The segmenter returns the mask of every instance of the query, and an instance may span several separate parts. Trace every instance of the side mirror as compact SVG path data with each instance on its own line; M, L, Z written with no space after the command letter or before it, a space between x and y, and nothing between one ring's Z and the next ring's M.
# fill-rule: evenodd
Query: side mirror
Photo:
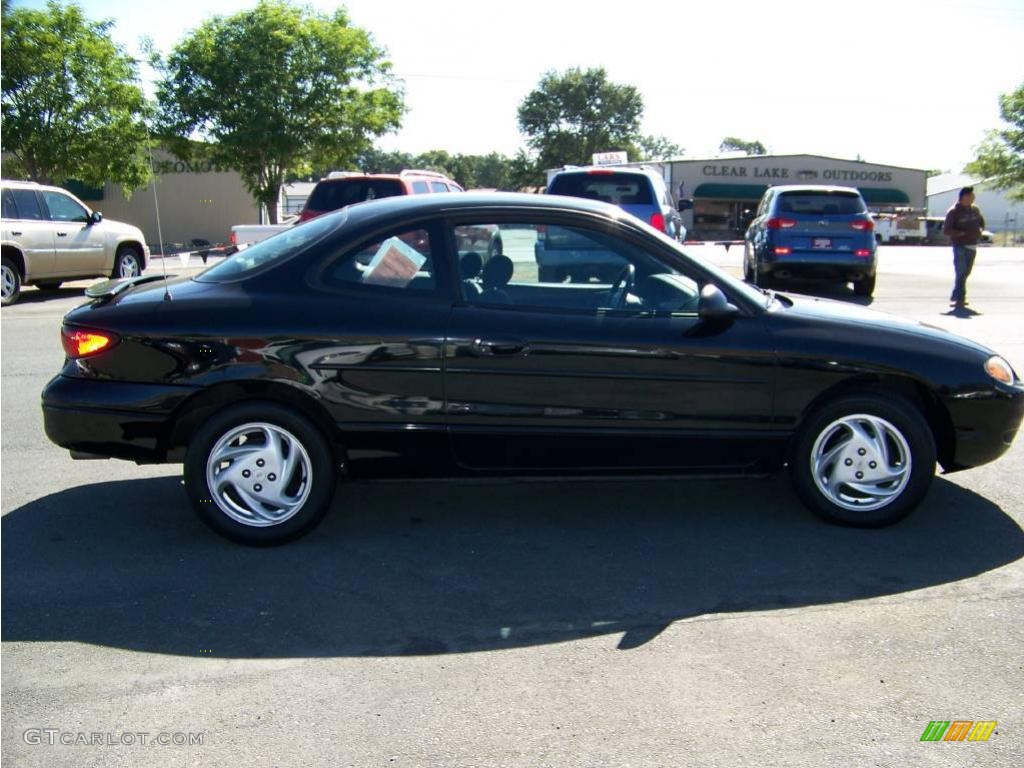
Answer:
M715 284L709 283L702 288L698 303L698 314L701 319L717 321L732 318L738 315L739 311L737 307L729 302L724 293Z
M101 222L103 218L102 212L97 211L93 211L89 217L88 224L97 224Z
M679 212L683 212L694 209L694 204L692 199L680 199L677 204L677 209Z

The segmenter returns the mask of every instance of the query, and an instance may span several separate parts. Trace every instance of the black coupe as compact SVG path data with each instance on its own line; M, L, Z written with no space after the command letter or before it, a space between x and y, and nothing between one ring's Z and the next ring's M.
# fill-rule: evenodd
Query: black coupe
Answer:
M578 199L504 194L405 196L359 204L305 223L240 252L191 279L133 278L102 283L88 290L89 302L66 315L62 330L67 363L42 392L46 434L78 458L113 457L141 462L184 462L185 486L195 511L214 530L244 544L275 544L308 532L327 512L339 477L412 476L675 474L760 474L788 466L800 498L816 513L843 525L880 526L901 519L923 500L938 461L948 472L989 462L1008 450L1024 414L1024 386L1009 364L990 350L947 332L843 303L780 295L753 287L685 254L680 245L612 205ZM557 248L564 259L601 257L615 271L542 281L535 253Z

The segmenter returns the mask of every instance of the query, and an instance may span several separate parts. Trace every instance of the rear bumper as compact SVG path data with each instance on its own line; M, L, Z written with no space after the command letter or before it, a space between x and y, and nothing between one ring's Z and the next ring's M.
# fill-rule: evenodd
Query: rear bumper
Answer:
M49 382L41 394L45 433L53 443L74 452L148 463L165 461L173 413L176 407L196 390L190 388L91 380L60 375Z
M945 468L950 471L978 466L996 460L1009 449L1024 419L1024 387L1000 387L998 391L981 394L975 397L962 396L947 402L955 431L955 443L951 466Z
M877 259L874 255L869 257L856 257L849 253L835 253L829 254L812 251L794 251L790 254L774 256L761 264L761 271L771 275L783 275L804 278L841 279L861 279L875 276L877 268Z

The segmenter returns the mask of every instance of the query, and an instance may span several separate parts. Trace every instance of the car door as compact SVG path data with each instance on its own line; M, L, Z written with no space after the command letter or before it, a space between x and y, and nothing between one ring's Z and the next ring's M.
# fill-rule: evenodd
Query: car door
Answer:
M55 236L55 275L65 277L98 275L109 271L106 252L101 230L89 222L89 211L69 195L54 190L41 190L40 194L48 217L52 223Z
M431 474L436 466L451 464L446 433L442 381L442 347L452 300L443 258L438 258L438 225L427 221L346 239L326 250L321 262L310 270L308 280L313 289L300 310L314 326L325 330L323 339L304 341L294 354L334 421L344 433L347 459L358 473L385 474L400 467L404 474Z
M489 261L478 278L462 279L461 300L453 307L445 347L445 399L454 458L459 465L474 470L565 470L644 469L665 470L747 468L755 466L770 439L774 373L773 358L760 317L743 314L727 322L706 322L696 314L700 280L660 261L648 244L667 245L620 223L595 224L522 215L517 222L482 215L452 221L452 242L459 242L461 228L491 226L499 228L504 252ZM550 236L554 227L566 228L573 240L589 239L623 267L614 286L591 276L584 282L540 282L533 248L539 232ZM621 299L630 271L636 275L636 285Z
M31 280L52 275L55 269L54 232L51 223L46 220L35 189L11 187L3 189L2 198L3 242L15 244L23 254L26 274L24 279Z

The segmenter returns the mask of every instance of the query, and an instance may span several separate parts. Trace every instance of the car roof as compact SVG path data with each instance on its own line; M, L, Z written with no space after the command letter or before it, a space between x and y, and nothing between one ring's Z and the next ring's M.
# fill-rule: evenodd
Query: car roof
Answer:
M647 176L654 175L658 176L657 172L652 168L645 166L635 166L591 165L589 166L566 167L559 170L554 174L552 178L557 175L578 174L576 173L587 174L596 171L600 171L610 173L628 173L641 174Z
M854 187L830 185L778 185L768 188L774 192L835 192L860 194L859 190Z
M497 208L507 211L518 209L525 211L557 210L609 215L622 219L623 213L621 208L610 204L582 198L505 192L464 192L457 194L439 193L435 194L396 196L350 205L346 209L349 222L357 226L402 215L412 218L437 214Z

